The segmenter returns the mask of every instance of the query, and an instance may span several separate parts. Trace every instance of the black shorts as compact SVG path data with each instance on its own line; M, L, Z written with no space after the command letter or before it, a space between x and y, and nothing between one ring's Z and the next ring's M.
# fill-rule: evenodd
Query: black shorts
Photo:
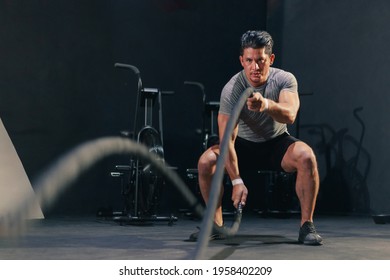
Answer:
M295 142L299 141L298 139L286 133L283 134L273 139L263 143L258 143L250 141L237 137L235 141L235 149L237 154L240 173L242 173L265 170L268 171L283 171L281 164L283 158L289 146Z

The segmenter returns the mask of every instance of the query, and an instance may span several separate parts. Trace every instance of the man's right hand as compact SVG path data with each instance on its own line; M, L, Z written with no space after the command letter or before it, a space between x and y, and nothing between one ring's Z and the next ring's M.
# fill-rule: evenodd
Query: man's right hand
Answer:
M244 184L239 184L234 186L233 185L232 195L232 199L234 207L237 208L239 203L241 202L243 207L244 206L245 206L247 198L248 192L248 190Z

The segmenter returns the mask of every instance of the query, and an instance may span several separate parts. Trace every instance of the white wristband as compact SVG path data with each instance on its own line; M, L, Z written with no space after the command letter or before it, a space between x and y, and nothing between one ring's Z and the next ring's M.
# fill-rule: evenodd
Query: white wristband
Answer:
M267 111L269 107L269 103L267 98L264 98L265 108L264 106L264 111Z
M234 186L240 184L244 184L243 180L241 178L237 178L237 179L232 180L232 185Z

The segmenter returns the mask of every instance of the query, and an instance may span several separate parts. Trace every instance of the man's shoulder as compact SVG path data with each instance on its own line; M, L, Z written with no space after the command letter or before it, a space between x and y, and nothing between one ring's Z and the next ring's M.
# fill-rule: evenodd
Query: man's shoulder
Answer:
M243 70L238 72L232 76L228 83L235 83L238 79L242 79L244 77L244 73Z
M269 78L271 83L278 86L283 88L288 87L297 87L297 80L295 76L290 72L277 68L271 68L270 74Z
M244 76L243 71L240 71L232 76L229 81L225 84L224 89L230 89L230 91L233 87L237 86L237 83L243 84L245 83L245 79Z
M289 79L291 78L295 78L295 77L292 73L285 70L279 68L271 67L270 70L270 78L277 79L281 79L285 78Z
M297 92L298 84L297 80L294 75L290 72L280 69L276 68L272 68L270 72L269 81L269 85L279 91L286 89L293 92Z

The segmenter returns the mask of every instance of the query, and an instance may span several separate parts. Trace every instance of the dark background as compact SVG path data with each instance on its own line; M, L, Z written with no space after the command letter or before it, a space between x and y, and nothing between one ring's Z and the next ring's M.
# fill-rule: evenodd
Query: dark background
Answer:
M222 88L231 76L241 69L238 58L238 47L241 34L249 29L266 29L273 35L275 42L276 66L292 72L297 76L302 97L299 126L293 125L290 130L312 145L317 154L324 193L321 197L320 209L347 212L389 212L390 178L387 168L389 164L388 131L389 79L388 68L390 64L389 33L390 3L385 0L369 1L252 0L230 1L204 0L129 0L105 1L101 0L69 1L2 1L0 7L0 116L18 152L27 174L32 181L59 157L79 144L102 136L117 135L123 130L132 130L136 105L137 79L130 71L114 68L114 63L119 62L134 65L140 70L144 86L174 91L174 95L163 97L164 152L166 161L185 179L185 169L195 167L201 148L201 138L197 132L202 122L202 94L197 88L184 86L184 81L197 81L205 86L208 100L217 101ZM116 156L102 160L78 179L45 214L90 214L103 206L122 207L119 183L108 175L116 163L127 163L128 156ZM344 144L344 166L357 155L362 129L353 114L353 109L363 107L360 114L365 126L361 155L352 175L348 175L347 185L333 178L326 164L336 167L337 143ZM369 209L351 209L334 200L337 196L348 201L358 188L367 190L364 197L370 204ZM164 203L174 209L187 206L171 185L166 191ZM346 141L342 142L334 135L343 128L348 129ZM330 151L331 159L326 162L326 147ZM335 175L345 173L345 168L336 170Z

